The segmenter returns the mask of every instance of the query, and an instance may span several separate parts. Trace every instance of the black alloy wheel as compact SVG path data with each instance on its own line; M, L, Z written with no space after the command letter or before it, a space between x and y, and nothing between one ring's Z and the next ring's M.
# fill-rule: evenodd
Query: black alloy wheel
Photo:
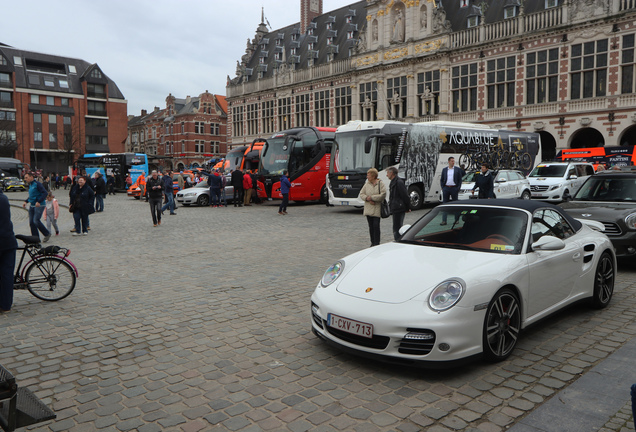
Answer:
M601 256L598 262L594 278L594 288L592 300L592 305L594 308L601 309L606 307L609 303L613 295L615 276L615 271L613 258L611 254L606 251Z
M517 296L511 289L503 288L493 298L488 306L483 331L483 348L484 356L487 360L495 362L501 361L507 358L513 351L517 343L521 327L521 306Z

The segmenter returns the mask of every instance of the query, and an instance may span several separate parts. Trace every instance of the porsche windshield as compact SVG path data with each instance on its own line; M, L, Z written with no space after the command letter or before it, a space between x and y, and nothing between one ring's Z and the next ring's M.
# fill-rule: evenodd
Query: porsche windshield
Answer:
M473 206L453 205L449 206L440 206L434 209L421 219L405 233L400 242L436 247L476 250L495 253L520 254L526 235L528 219L527 214L521 210L513 209Z
M530 173L529 177L563 177L567 168L567 165L558 165L540 164Z
M377 130L362 130L358 131L336 133L336 140L338 144L338 152L336 156L336 166L338 171L356 171L361 173L365 173L371 168L376 166L377 138L373 138L371 149L369 153L365 153L365 141L367 137L373 133L377 133Z
M574 197L574 201L604 201L609 202L632 201L636 201L636 177L620 177L620 178L605 176L591 177L584 184Z
M261 174L268 174L281 175L284 169L288 169L289 158L292 145L294 141L289 139L286 145L285 135L280 137L274 138L267 140L267 150L261 161L262 167Z

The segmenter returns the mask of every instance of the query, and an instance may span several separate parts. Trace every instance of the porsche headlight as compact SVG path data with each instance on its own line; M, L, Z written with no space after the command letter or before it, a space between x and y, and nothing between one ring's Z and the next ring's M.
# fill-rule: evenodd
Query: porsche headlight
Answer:
M463 295L465 290L464 286L460 281L454 280L448 280L439 284L431 293L429 297L429 307L433 310L439 312L447 310L454 306L459 301Z
M632 213L625 218L625 222L628 228L634 230L632 229L636 229L636 213Z
M331 284L337 279L344 269L344 261L338 261L330 266L325 272L321 280L321 284L324 288Z

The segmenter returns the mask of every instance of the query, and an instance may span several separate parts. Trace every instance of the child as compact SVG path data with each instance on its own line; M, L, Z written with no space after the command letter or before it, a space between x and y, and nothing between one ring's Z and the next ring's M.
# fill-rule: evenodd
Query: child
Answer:
M46 199L46 207L43 213L43 217L46 222L47 229L51 232L51 223L55 229L57 235L59 235L59 229L57 224L57 220L59 216L59 205L52 192L49 192Z

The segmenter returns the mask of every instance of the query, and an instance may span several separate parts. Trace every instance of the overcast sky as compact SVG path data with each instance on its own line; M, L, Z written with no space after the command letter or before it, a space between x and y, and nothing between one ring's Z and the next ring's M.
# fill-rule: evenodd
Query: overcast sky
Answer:
M128 114L139 115L142 108L151 110L156 106L165 107L165 98L170 93L177 97L196 96L207 91L225 96L226 76L234 77L236 62L244 54L247 38L253 38L261 17L261 7L264 7L265 16L274 30L300 21L300 0L248 0L234 1L212 0L45 0L12 1L10 6L3 9L6 13L0 28L0 42L21 49L82 59L99 65L105 74L114 80L128 101ZM355 0L323 0L323 13L351 4Z

